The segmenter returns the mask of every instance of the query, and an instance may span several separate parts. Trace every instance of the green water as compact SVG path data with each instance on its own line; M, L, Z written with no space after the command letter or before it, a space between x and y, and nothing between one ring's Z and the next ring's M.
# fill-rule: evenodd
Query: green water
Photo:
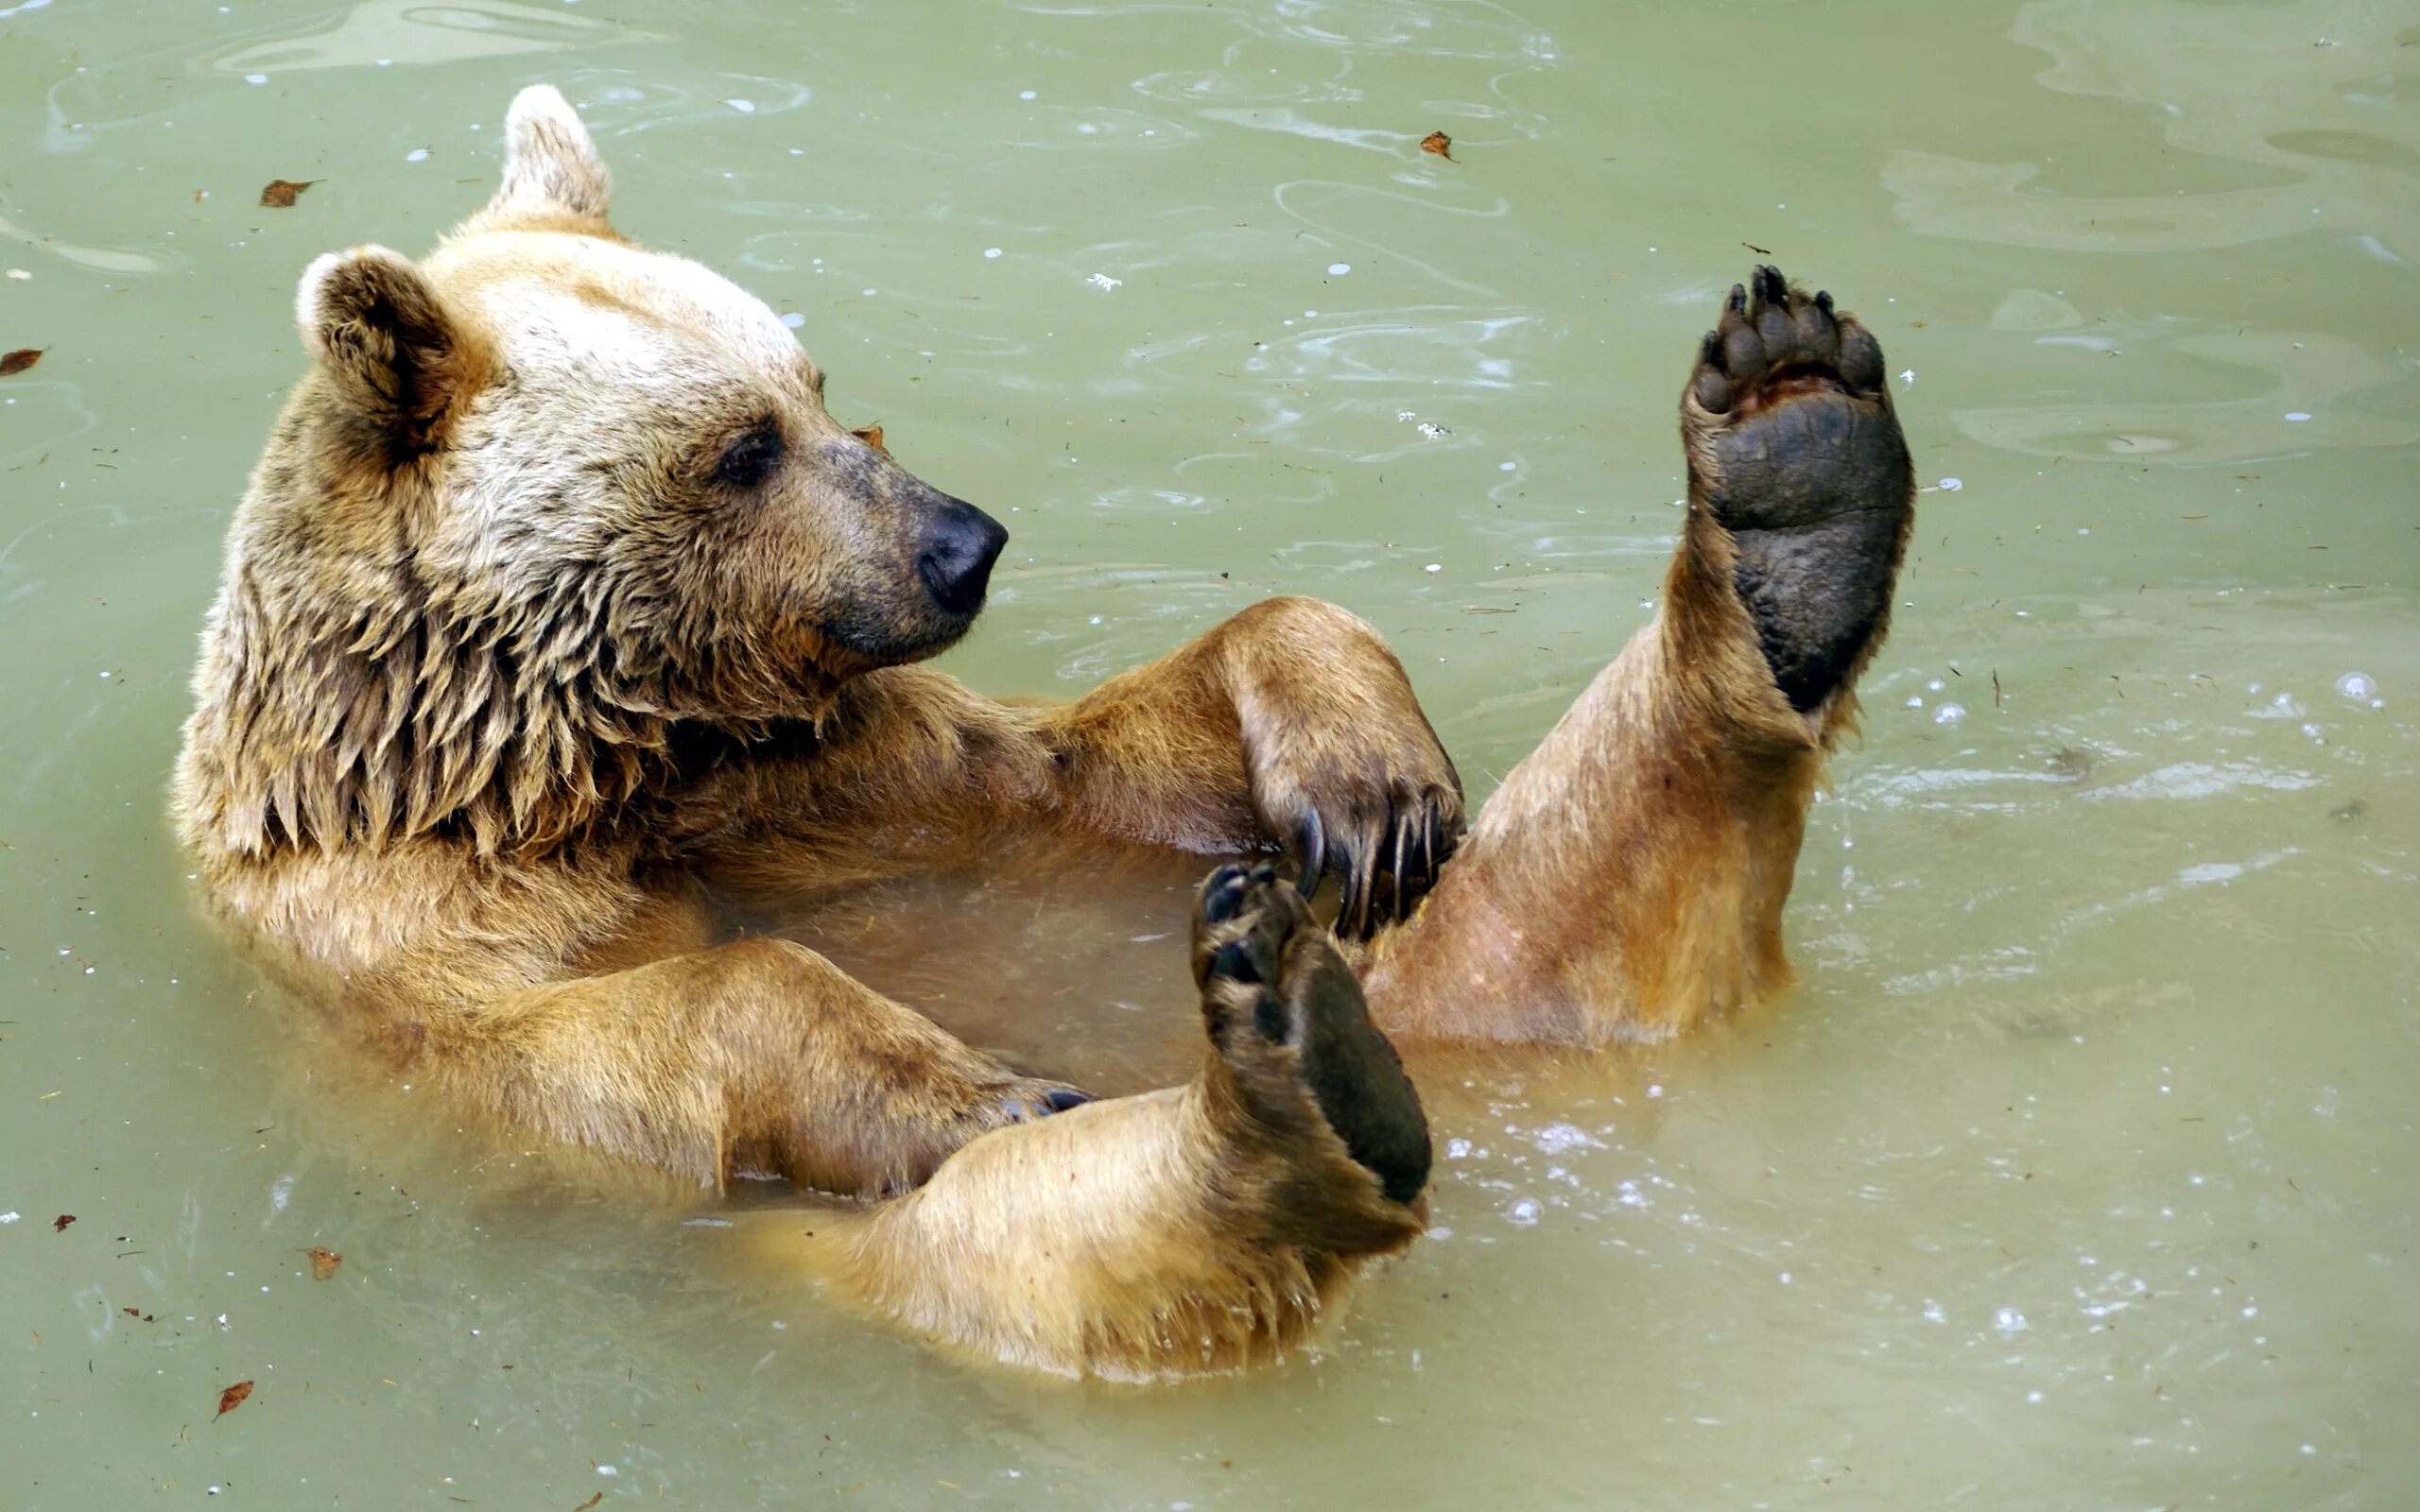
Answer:
M1781 4L1032 4L31 3L0 6L0 342L47 350L0 395L0 1507L797 1506L2399 1507L2420 1498L2420 13L2366 0ZM1884 339L1927 492L1891 645L1867 681L1868 730L1809 827L1790 922L1805 987L1780 1006L1540 1090L1508 1082L1443 1127L1436 1228L1310 1356L1259 1377L1150 1392L1070 1388L951 1363L741 1264L695 1203L501 1146L400 1085L362 1085L293 1048L293 1021L198 920L161 815L186 673L227 516L298 358L291 290L311 255L370 239L417 250L487 195L504 103L542 78L580 103L617 175L622 226L720 266L803 322L839 414L1013 528L986 627L949 664L986 689L1073 692L1272 592L1336 597L1392 637L1478 797L1645 615L1678 517L1673 397L1720 290L1763 255L1833 290ZM1109 945L1020 961L1018 979L1128 1002L1132 971ZM269 179L320 180L288 211L254 203ZM1188 1011L1174 977L1127 1015Z

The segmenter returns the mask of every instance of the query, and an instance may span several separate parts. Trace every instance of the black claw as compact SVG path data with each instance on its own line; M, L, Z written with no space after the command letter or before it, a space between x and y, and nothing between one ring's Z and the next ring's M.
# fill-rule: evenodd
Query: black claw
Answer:
M1327 849L1323 821L1315 808L1308 811L1298 832L1298 848L1302 858L1298 890L1306 902L1314 895L1323 881Z
M1819 290L1814 299L1815 306L1828 316L1834 312L1833 299L1827 291Z
M1052 1113L1062 1112L1085 1104L1093 1100L1089 1094L1071 1088L1054 1088L1044 1095L1044 1102Z
M1405 916L1409 833L1409 819L1399 814L1393 824L1394 847L1392 864L1392 919L1399 922Z
M1786 281L1776 266L1770 265L1759 265L1754 271L1755 291L1759 299L1770 304L1786 305L1788 296Z
M1726 309L1734 313L1744 313L1747 298L1747 290L1744 284L1736 284L1732 286L1726 301Z
M1265 887L1273 884L1276 879L1274 867L1265 861L1252 867L1248 874L1248 879L1253 885Z
M1701 364L1720 369L1722 364L1722 338L1719 332L1709 330L1703 337L1700 358Z
M1207 923L1222 923L1236 916L1244 894L1245 871L1240 865L1227 864L1216 869L1204 885L1201 906L1201 917Z

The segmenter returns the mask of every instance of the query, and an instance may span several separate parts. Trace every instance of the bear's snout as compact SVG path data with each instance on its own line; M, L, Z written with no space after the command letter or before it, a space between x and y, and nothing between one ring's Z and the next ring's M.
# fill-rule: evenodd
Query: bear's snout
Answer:
M937 604L946 612L959 616L973 615L983 604L991 570L1008 540L1008 532L996 521L971 505L953 499L940 510L916 558L919 576Z

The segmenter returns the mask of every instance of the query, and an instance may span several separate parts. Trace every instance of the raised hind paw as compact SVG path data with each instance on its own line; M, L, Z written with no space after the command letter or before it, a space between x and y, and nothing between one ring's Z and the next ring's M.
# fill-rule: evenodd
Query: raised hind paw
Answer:
M1211 874L1198 897L1192 954L1208 1033L1251 1138L1275 1147L1287 1173L1270 1184L1280 1229L1289 1242L1347 1253L1374 1246L1372 1228L1400 1229L1428 1177L1432 1150L1420 1101L1391 1042L1370 1021L1359 983L1295 889L1265 867L1228 866Z
M1704 336L1681 405L1693 500L1731 533L1735 545L1733 585L1750 611L1768 667L1794 710L1812 711L1854 676L1886 629L1890 597L1912 513L1912 468L1888 393L1881 347L1857 318L1836 309L1828 293L1792 289L1775 267L1760 266L1748 284L1732 287L1716 328Z

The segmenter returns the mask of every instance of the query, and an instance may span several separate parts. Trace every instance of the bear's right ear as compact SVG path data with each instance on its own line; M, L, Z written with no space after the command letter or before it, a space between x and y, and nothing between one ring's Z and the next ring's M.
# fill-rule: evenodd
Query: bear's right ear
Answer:
M389 461L405 459L432 448L437 429L479 380L480 355L423 273L409 260L382 247L366 246L320 257L305 270L298 295L297 318L307 350L333 381L365 449L384 450Z
M492 227L504 227L515 221L569 219L594 223L594 230L605 231L611 198L610 179L587 129L564 96L551 85L531 85L514 97L506 118L506 155L502 182L493 198L473 221Z

